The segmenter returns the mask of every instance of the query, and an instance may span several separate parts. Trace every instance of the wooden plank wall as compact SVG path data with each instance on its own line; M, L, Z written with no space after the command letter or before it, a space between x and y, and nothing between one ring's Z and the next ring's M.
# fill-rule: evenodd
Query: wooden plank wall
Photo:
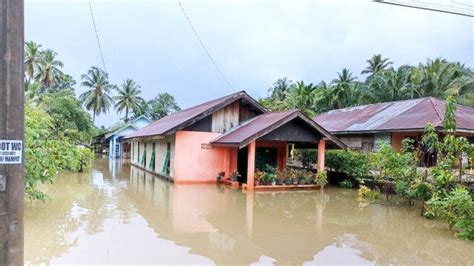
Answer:
M237 101L222 109L215 112L212 116L212 132L220 133L224 133L233 127L237 126L239 123L239 117L240 115L239 110L240 105L239 101Z

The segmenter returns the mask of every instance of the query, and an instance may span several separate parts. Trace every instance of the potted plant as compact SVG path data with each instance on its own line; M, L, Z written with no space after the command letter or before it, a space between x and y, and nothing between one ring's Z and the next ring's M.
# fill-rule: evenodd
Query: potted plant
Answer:
M242 176L236 171L235 171L231 173L231 180L234 181L238 181L238 178Z
M265 174L265 173L259 170L257 170L256 174L255 172L254 181L254 186L259 186L262 182L263 184L263 180L262 180Z
M307 172L305 171L300 171L298 175L299 179L299 184L301 185L305 185L307 180L306 175L307 177Z
M275 186L277 182L277 178L276 174L268 174L269 176L270 181L271 179L271 185L274 186Z
M328 180L327 171L323 170L325 171L318 171L316 175L315 176L314 182L321 187L321 190L324 189L324 185L325 187L328 183Z
M218 184L219 183L220 183L222 179L225 175L225 173L226 172L222 171L218 173L216 179Z

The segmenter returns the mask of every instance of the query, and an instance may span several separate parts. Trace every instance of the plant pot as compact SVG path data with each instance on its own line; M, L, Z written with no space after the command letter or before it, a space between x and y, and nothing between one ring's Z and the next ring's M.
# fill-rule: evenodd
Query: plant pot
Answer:
M271 182L271 185L274 186L276 185L276 181L275 180Z
M254 182L254 186L259 186L260 185L260 181L259 180L255 180Z
M294 180L293 183L293 185L298 185L298 180Z

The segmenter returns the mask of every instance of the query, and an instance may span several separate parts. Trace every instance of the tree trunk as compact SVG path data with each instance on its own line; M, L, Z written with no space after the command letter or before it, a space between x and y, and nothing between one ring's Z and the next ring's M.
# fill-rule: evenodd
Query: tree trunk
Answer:
M129 111L128 107L126 107L126 111L125 122L128 122L128 115Z
M93 111L93 124L95 124L95 111Z

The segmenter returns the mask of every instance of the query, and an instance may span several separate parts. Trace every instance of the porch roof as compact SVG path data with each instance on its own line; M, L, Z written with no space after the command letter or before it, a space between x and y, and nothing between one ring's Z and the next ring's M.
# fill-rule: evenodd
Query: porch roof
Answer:
M345 149L346 145L314 121L298 110L290 110L292 111L267 113L256 117L220 136L210 143L217 146L236 146L240 148L247 146L251 142L266 135L296 119L301 120L307 128L319 132L322 136L324 138L337 147Z

